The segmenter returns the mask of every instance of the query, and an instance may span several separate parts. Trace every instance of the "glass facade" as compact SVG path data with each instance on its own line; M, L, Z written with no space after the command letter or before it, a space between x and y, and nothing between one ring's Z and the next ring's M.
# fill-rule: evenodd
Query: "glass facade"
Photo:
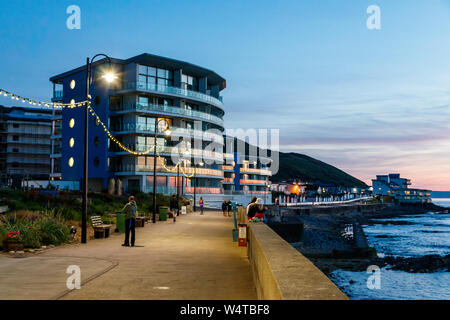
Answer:
M154 85L173 86L173 71L160 68L144 66L145 65L139 65L138 68L139 75L137 80L141 83L145 83L148 87L148 85Z

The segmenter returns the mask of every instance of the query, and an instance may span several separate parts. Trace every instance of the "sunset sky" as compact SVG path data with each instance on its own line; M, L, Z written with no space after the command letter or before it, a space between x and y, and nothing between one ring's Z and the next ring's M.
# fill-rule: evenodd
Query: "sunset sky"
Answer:
M87 56L102 52L118 58L127 58L146 52L186 61L212 69L227 79L227 88L223 93L226 109L226 128L280 128L281 150L303 153L334 165L368 183L376 174L399 173L412 180L413 186L438 190L450 190L450 137L449 133L450 95L450 1L426 0L367 1L363 0L273 1L260 0L196 1L165 0L54 1L16 0L3 3L0 15L0 87L29 97L48 100L53 92L49 77L83 64ZM67 30L66 25L66 8L73 3L81 7L82 30ZM374 3L381 8L381 30L367 30L367 7ZM0 98L0 104L9 105L9 100Z

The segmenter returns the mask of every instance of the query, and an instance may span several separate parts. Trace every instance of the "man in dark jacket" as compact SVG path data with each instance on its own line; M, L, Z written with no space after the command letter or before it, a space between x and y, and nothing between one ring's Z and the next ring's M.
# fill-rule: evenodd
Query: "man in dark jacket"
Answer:
M227 208L227 204L226 200L223 200L222 207L223 215L226 216Z
M176 195L173 195L170 201L170 208L171 212L175 215L174 216L178 214L178 203Z
M228 216L230 217L232 214L232 205L231 200L228 200L227 205Z
M133 247L135 243L135 230L137 211L137 205L134 199L134 195L129 197L129 202L125 205L122 211L125 215L125 239L124 244L121 245L124 246L130 246L129 238L130 234L130 230L131 232L131 246Z

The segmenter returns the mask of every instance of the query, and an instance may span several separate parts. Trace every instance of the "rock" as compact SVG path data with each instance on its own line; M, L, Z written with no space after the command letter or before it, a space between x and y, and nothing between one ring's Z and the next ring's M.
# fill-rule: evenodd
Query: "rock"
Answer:
M49 245L49 248L54 248L56 246L53 245Z
M41 246L41 249L46 249L48 247L46 246Z
M29 253L33 253L36 251L33 249L29 249L28 251Z
M15 251L9 251L9 254L14 255L15 253Z
M25 254L25 252L23 251L16 251L16 254L21 255Z

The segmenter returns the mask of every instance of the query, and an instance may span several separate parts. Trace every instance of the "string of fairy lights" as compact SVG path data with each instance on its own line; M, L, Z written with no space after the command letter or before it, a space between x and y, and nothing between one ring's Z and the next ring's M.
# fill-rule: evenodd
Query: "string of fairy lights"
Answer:
M67 108L72 109L74 108L86 106L90 113L103 128L108 138L116 144L120 148L124 151L135 156L144 156L152 152L154 148L152 147L142 152L137 152L130 149L125 146L114 136L111 133L105 124L101 120L99 116L94 111L89 100L86 100L78 103L73 100L69 103L64 103L48 102L27 98L0 88L0 96L9 97L13 100L39 107L54 108L60 109ZM180 166L180 170L185 177L189 179L193 177L194 173L188 175L185 170L186 164L184 161L184 166L181 166L179 162L172 168L167 167L164 160L156 150L156 155L159 161L162 165L165 171L173 173L179 169L176 167Z
M65 108L71 108L81 107L87 104L88 103L87 99L86 101L79 102L77 103L73 101L69 103L64 103L48 102L27 98L22 96L8 91L0 88L0 96L9 97L13 100L18 101L23 103L27 103L30 105L41 107L52 108L56 108L60 109Z
M114 136L96 113L92 107L90 103L88 103L87 106L90 113L95 119L103 128L105 133L111 141L112 141L120 148L124 151L135 156L144 156L148 154L154 150L154 146L144 151L140 152L134 151L130 149L125 146ZM186 178L191 179L194 175L194 173L188 174L186 172L186 165L184 161L184 166L181 166L180 163L177 163L174 168L170 168L165 165L165 162L160 155L156 149L156 155L163 168L168 172L174 173L178 170L177 166L180 166L180 170Z

